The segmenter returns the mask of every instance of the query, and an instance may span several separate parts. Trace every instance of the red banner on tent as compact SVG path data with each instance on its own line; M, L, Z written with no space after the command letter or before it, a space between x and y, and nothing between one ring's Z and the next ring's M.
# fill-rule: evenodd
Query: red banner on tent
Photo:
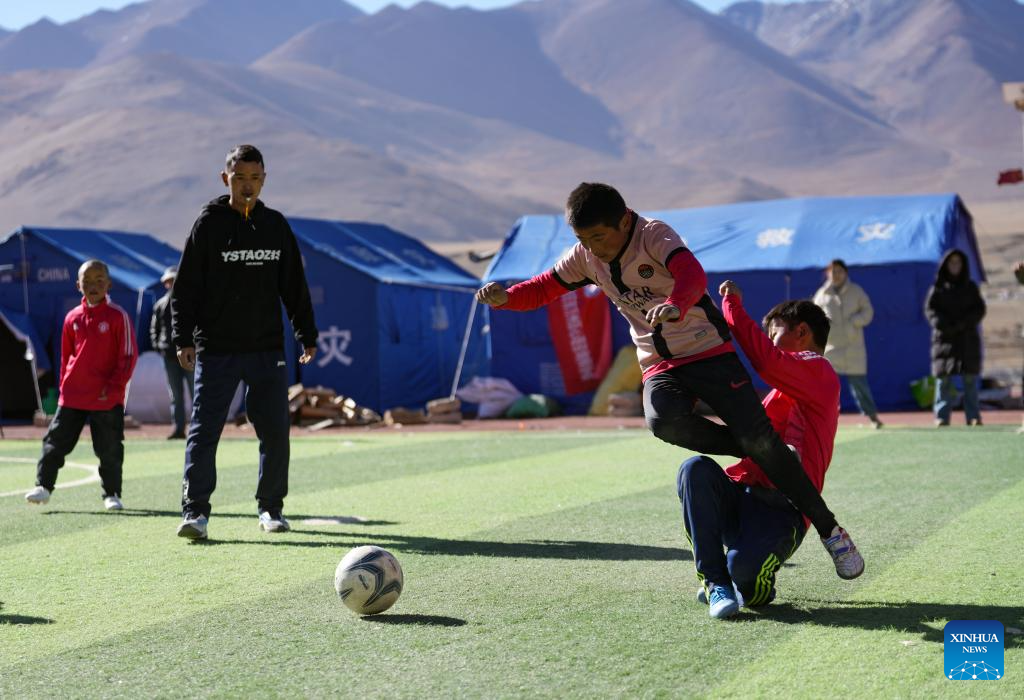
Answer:
M588 286L571 293L565 294L548 306L549 327L559 363L567 396L593 390L597 388L610 367L612 359L611 319L608 301L597 286Z

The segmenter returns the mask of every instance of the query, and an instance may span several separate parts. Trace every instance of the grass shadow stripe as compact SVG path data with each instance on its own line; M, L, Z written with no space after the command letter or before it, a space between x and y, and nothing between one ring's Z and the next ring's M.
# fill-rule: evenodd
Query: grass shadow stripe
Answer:
M400 554L488 557L512 559L541 559L619 561L688 561L692 558L689 552L680 548L610 542L537 540L533 541L497 541L441 538L387 534L310 531L293 528L292 533L258 539L214 538L192 540L190 544L203 547L225 545L322 548L327 547L341 550L362 545L369 541ZM325 539L296 539L295 535L325 535Z
M52 624L56 621L49 618L12 614L6 614L0 613L0 625L41 625Z
M361 616L359 620L369 623L392 625L422 625L446 627L459 627L464 626L468 623L464 619L446 616L414 614L390 614L385 613L377 615Z

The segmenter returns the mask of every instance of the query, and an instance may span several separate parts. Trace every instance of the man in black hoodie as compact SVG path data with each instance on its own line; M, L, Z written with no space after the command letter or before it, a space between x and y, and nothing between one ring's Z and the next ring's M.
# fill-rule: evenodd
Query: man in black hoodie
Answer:
M182 368L195 371L194 413L187 437L182 502L183 520L176 533L188 539L206 539L211 495L216 485L215 453L232 399L240 382L246 382L245 409L259 439L260 467L256 495L261 529L274 533L290 529L281 511L287 491L289 455L289 421L284 336L280 307L282 302L304 352L298 362L308 364L316 353L317 333L310 296L296 239L283 215L258 200L266 176L262 155L253 145L239 145L228 153L222 179L231 194L209 201L194 224L183 251L171 297L173 339Z

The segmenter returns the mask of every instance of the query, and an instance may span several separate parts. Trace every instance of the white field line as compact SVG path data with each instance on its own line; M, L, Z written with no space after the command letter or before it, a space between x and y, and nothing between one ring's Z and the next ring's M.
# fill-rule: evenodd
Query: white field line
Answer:
M56 488L70 488L100 482L98 470L98 465L91 465L72 462L65 462L65 467L73 467L86 470L91 474L88 477L56 485ZM10 462L35 464L39 460L28 458L0 457L0 462ZM21 496L27 493L32 489L23 489L14 491L4 492L0 492L0 497Z

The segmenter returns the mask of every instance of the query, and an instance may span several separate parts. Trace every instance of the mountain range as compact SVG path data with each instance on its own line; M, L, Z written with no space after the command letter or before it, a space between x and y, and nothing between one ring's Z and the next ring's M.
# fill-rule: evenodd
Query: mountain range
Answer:
M258 144L267 158L266 203L291 214L384 222L433 243L500 238L520 214L559 211L568 191L583 179L615 183L637 208L667 208L789 196L959 191L970 201L1006 200L1016 194L995 188L995 171L1020 165L1020 125L1014 110L1001 101L1000 82L1024 80L1024 8L1014 0L820 0L786 5L738 2L715 15L685 0L533 0L499 10L452 9L428 2L366 14L341 0L148 0L117 11L100 11L64 25L45 20L0 37L0 233L22 224L92 226L151 232L179 247L202 203L223 191L218 174L229 146L243 141Z

